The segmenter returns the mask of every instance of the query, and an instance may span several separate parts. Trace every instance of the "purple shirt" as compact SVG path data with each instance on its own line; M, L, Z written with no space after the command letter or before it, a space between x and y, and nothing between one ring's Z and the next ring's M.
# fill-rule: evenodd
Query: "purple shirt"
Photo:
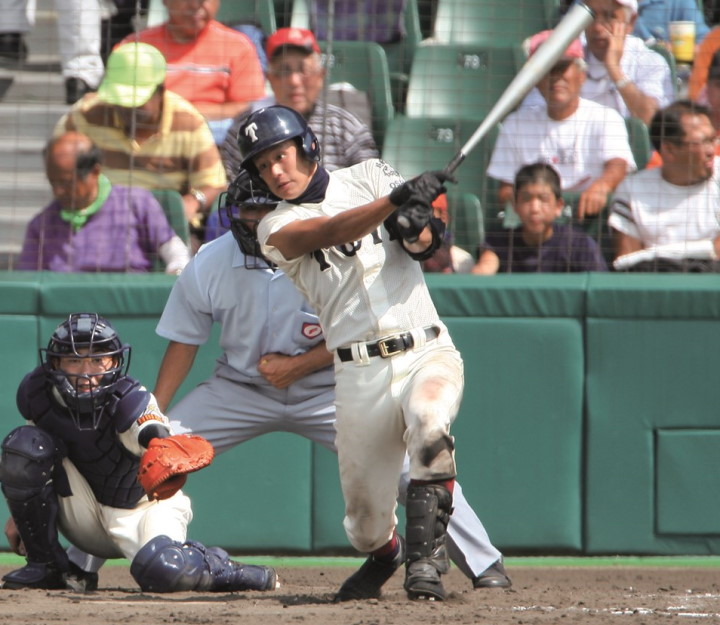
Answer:
M17 270L47 270L59 272L147 272L151 270L159 247L170 240L175 234L169 223L161 206L149 190L114 185L107 200L97 212L91 216L82 228L74 234L70 224L60 217L60 205L54 200L28 223L22 250L16 266Z
M603 257L598 244L588 235L565 224L554 224L553 229L553 236L538 247L530 247L524 242L520 228L497 231L487 233L485 243L480 249L480 253L485 249L490 249L496 253L500 261L499 273L546 272L571 272L608 271L607 264Z

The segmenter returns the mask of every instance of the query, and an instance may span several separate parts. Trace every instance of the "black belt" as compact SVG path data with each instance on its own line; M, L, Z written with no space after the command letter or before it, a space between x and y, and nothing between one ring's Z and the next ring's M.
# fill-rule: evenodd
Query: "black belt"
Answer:
M366 347L368 356L373 357L379 356L383 358L388 358L412 348L414 345L414 338L410 332L406 332L382 339L372 343L366 343ZM423 328L427 340L434 340L440 335L440 328L434 325ZM352 348L338 348L337 353L340 360L344 362L353 360Z

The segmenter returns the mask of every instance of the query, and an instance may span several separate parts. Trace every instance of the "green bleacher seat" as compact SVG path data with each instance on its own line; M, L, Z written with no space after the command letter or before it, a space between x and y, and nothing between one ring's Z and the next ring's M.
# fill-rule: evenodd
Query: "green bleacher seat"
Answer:
M380 43L385 51L390 77L391 90L394 107L399 111L403 110L405 95L414 53L422 38L417 0L406 0L404 16L404 36L396 41ZM323 39L323 33L327 32L327 24L317 24L313 11L313 0L293 0L291 23L293 27L310 29Z
M244 22L257 22L267 36L277 30L273 0L225 0L221 4L215 19L229 26ZM148 26L153 26L162 23L167 20L167 11L162 0L150 0L148 11Z
M181 194L177 191L169 189L155 189L151 191L162 207L170 225L176 233L185 243L189 245L190 241L189 227L185 212L183 199ZM164 271L164 265L161 259L157 257L154 262L153 271Z
M645 168L653 153L653 148L650 140L648 128L643 121L638 118L632 117L624 119L627 128L629 141L638 170Z
M671 80L675 96L677 98L679 94L679 84L677 76L677 70L676 61L671 51L666 48L662 43L657 43L649 46L649 48L662 56L669 65L671 76Z
M410 76L405 112L410 117L453 117L480 120L484 118L513 79L524 62L524 55L520 46L512 48L470 44L421 45L416 51Z
M521 44L526 37L549 27L545 7L536 0L438 0L434 29L434 38L441 43L464 43L487 44L509 47Z
M476 195L469 193L459 193L450 188L448 195L449 228L453 235L455 244L476 256L478 247L484 239L484 223L482 207L479 199Z
M386 57L383 48L378 44L371 42L343 41L333 41L330 54L326 59L327 75L326 80L328 84L347 82L368 95L372 111L372 132L380 150L387 127L395 112L391 96L389 75ZM320 42L321 50L327 55L329 42Z
M388 126L382 152L383 159L398 170L404 177L409 178L429 169L443 169L457 153L477 128L477 121L452 118L411 118L402 116L395 118ZM459 193L471 193L482 199L486 192L486 180L485 173L497 133L497 126L466 157L464 162L455 173L458 180L458 185L448 184L448 187Z

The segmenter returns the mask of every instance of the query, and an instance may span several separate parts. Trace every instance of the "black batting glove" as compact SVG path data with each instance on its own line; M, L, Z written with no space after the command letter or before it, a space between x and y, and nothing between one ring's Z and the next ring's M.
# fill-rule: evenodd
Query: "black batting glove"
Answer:
M437 170L439 171L427 171L412 179L406 182L392 191L389 196L390 202L399 207L411 202L419 204L426 204L430 205L439 195L446 192L444 185L445 182L456 182L455 178L446 172Z
M432 207L429 203L412 200L396 209L396 229L401 238L409 243L414 243L418 239L420 234L429 223L433 213Z

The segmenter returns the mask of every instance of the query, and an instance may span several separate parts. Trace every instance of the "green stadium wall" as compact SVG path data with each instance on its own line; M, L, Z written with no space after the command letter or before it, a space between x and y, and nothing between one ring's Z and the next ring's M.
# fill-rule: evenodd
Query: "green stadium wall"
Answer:
M608 274L475 276L427 275L433 298L465 360L465 395L454 429L460 484L496 545L507 553L644 554L720 554L720 383L720 282L716 275L620 275ZM238 552L320 553L350 550L342 527L343 507L334 455L300 437L280 432L253 440L218 457L210 467L190 477L186 489L195 506L189 537ZM15 403L16 388L25 373L38 363L37 348L44 345L55 326L70 312L95 311L107 316L133 348L131 373L151 388L166 344L154 331L174 278L163 275L8 273L0 278L0 317L4 345L0 368L0 435L21 423ZM216 334L199 352L193 371L178 393L184 394L210 374L219 355ZM7 509L0 502L0 516L7 518Z

